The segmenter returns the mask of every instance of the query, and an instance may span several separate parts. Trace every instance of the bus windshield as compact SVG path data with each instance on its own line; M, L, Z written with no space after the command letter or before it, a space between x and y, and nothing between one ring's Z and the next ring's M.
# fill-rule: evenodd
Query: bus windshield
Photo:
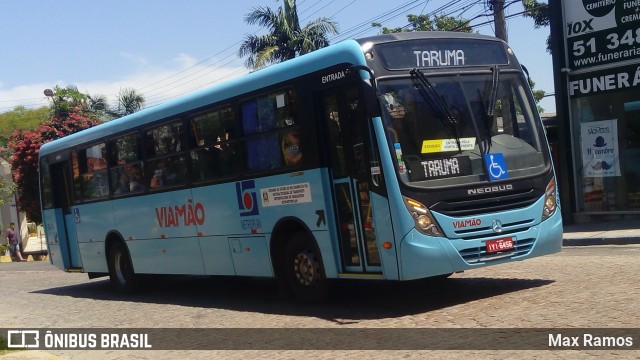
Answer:
M427 75L414 70L411 77L380 80L379 85L383 110L383 118L397 171L404 183L420 187L435 187L456 184L460 185L504 178L514 179L539 174L548 169L549 159L545 151L544 134L538 124L536 110L527 93L529 89L523 77L517 72L500 72L496 66L491 73L466 75ZM501 153L504 176L489 176L490 167L485 162L485 157Z

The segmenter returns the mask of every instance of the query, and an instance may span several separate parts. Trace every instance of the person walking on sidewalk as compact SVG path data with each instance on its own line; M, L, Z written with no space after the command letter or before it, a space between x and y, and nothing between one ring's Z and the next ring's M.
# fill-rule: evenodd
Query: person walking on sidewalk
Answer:
M12 221L6 231L6 235L7 243L10 247L10 252L11 250L12 257L17 257L18 261L22 262L26 261L22 256L20 249L20 245L19 243L17 234L15 230L15 225Z

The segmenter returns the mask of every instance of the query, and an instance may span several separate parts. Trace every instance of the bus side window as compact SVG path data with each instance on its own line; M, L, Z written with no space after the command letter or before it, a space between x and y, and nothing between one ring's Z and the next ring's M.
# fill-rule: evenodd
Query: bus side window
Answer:
M106 197L109 195L107 176L107 156L105 143L99 143L79 150L77 156L73 158L78 165L78 173L74 173L75 198L76 202L88 201Z
M186 184L187 174L187 163L183 145L185 136L184 127L181 120L177 119L146 131L147 152L145 161L146 175L144 184L149 188L154 189L170 186L176 186Z
M222 109L207 112L196 116L190 120L189 125L190 129L189 136L191 147L191 157L194 179L197 182L232 176L238 172L238 166L236 158L236 143L233 137L235 130L235 121L234 114L231 108L227 107Z
M109 146L110 151L109 162L110 169L109 171L111 182L111 193L115 196L124 195L136 191L142 191L141 187L132 184L136 175L142 177L141 150L141 139L139 133L133 133L121 137L114 140L110 141Z
M298 165L302 157L299 139L299 134L295 128L296 122L296 94L294 90L286 90L272 93L246 102L242 104L242 123L244 135L248 137L245 141L246 149L246 164L249 171L255 172L279 169L286 166L294 166Z

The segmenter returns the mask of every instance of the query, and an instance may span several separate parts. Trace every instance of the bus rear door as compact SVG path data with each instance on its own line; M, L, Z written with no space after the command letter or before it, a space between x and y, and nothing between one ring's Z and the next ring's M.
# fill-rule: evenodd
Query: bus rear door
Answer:
M323 117L322 121L328 134L327 138L337 226L339 237L343 270L348 273L358 273L381 274L382 270L376 232L371 198L372 176L370 153L371 145L364 109L360 99L358 86L350 84L337 87L324 91L320 95Z
M80 256L76 231L77 215L72 214L72 196L73 186L70 153L67 152L63 154L57 154L54 158L50 159L50 175L51 187L53 189L53 204L52 208L44 211L47 239L50 245L53 254L50 255L54 264L58 267L65 269L78 269L82 267L82 262ZM57 257L54 252L57 247L59 248Z

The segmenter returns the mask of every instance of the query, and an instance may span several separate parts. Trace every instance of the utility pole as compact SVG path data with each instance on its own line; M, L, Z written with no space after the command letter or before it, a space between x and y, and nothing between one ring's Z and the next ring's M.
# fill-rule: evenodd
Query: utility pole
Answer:
M503 9L504 9L504 0L487 0L489 3L491 9L493 9L494 16L495 36L500 39L505 40L503 41L508 42L508 39L506 27L506 22Z

